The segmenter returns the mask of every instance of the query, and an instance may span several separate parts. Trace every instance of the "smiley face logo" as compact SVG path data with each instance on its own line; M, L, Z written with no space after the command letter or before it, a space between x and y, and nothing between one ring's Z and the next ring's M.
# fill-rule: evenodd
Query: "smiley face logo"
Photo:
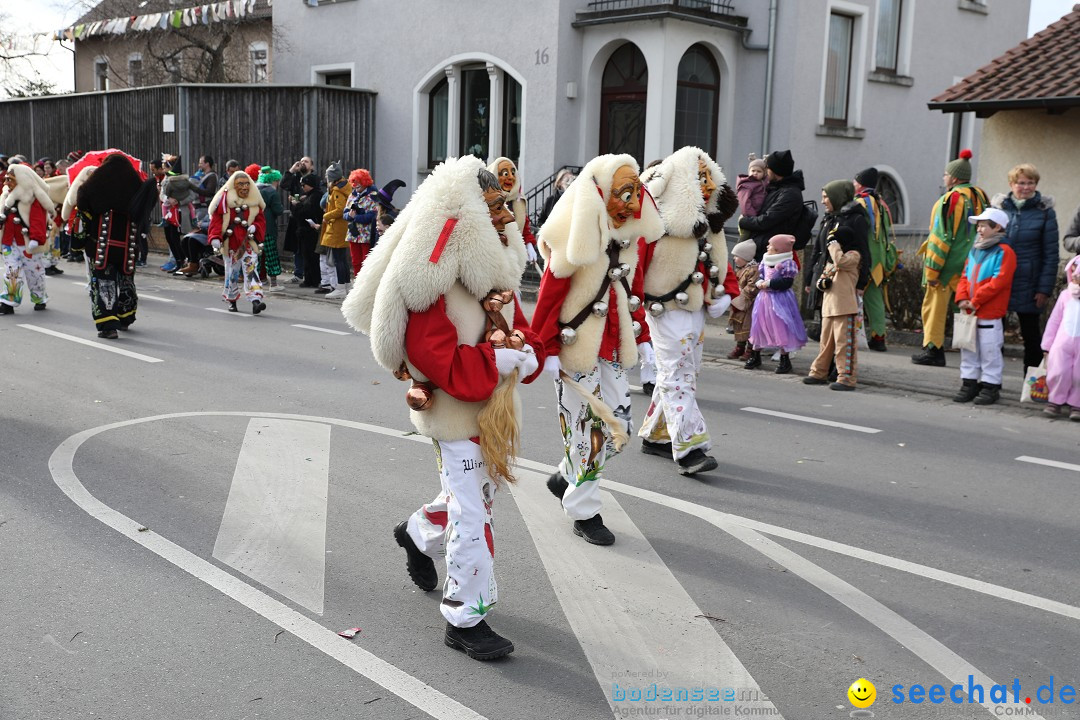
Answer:
M860 678L849 687L847 692L849 700L854 707L859 708L867 708L875 702L876 698L876 689L874 685L864 678Z

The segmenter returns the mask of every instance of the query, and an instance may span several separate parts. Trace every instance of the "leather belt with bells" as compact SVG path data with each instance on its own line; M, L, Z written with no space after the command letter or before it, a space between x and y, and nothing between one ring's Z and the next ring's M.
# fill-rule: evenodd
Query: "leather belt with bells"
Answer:
M704 237L698 238L699 252L693 269L682 282L672 290L662 295L652 295L647 293L643 296L648 304L648 311L654 316L658 316L664 312L663 304L670 301L674 300L681 305L685 305L688 301L687 296L679 297L692 284L700 284L704 281L705 275L698 268L700 264L711 260L711 246ZM719 276L719 267L712 265L709 275L716 281Z
M631 298L631 290L627 275L628 268L620 263L619 256L622 246L613 240L608 248L609 264L608 270L595 297L576 315L567 322L559 322L560 331L560 341L562 345L572 345L576 340L576 332L579 326L591 315L605 317L609 310L606 299L611 282L615 280L622 284L627 298Z

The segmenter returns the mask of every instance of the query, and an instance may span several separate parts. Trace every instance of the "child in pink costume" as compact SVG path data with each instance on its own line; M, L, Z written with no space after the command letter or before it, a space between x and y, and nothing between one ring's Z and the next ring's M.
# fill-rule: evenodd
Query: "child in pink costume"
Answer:
M1042 349L1047 352L1047 381L1049 392L1048 402L1044 412L1055 417L1061 414L1064 404L1071 408L1069 420L1080 422L1080 256L1076 256L1066 265L1065 272L1068 284L1060 294L1045 329L1042 340Z

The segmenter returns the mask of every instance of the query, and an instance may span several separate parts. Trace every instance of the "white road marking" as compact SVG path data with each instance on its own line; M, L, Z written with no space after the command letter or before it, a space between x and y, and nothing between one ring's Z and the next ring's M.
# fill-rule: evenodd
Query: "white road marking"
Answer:
M343 336L349 335L352 333L346 332L313 326L302 324L294 324L291 326L298 328L316 331Z
M331 426L320 423L252 418L248 424L213 552L214 557L320 616L324 609L326 519Z
M142 292L138 292L138 299L141 300L145 299L154 301L168 303L172 303L176 300L153 295Z
M743 407L741 410L754 413L782 418L844 429L863 433L874 434L882 432L881 430L868 427L827 420L806 416L753 407Z
M90 438L107 431L147 422L183 417L228 416L251 417L252 413L232 412L195 412L163 415L118 422L83 431L65 439L50 456L49 467L55 483L74 502L91 516L188 573L218 590L358 673L376 683L437 720L486 720L483 716L362 648L339 637L336 633L209 562L182 548L128 517L107 506L87 491L73 471L73 458L79 447ZM256 414L253 416L343 424L337 421L311 417L281 414ZM381 434L402 435L397 432L385 432Z
M610 494L603 492L604 522L619 538L614 546L603 548L587 544L574 535L558 501L546 490L546 473L519 470L520 482L510 487L566 617L584 651L615 716L630 707L656 706L655 702L614 701L615 683L622 692L636 688L643 692L655 680L660 687L735 687L760 692L760 687L677 580L640 531ZM776 719L783 716L767 699L744 702L739 706ZM639 679L647 672L652 674L652 680ZM704 701L699 706L715 706L715 702Z
M248 318L253 317L252 315L246 313L242 313L238 311L234 312L230 310L222 308L205 308L206 310L214 312L223 313L236 316Z
M1028 456L1020 456L1015 459L1018 461L1073 471L1080 472L1080 465Z
M163 362L163 360L135 352L74 336L48 329L28 324L18 324L19 327L73 342L150 363L156 363Z
M640 386L632 384L628 385L629 389L634 392L643 392L643 390L642 386Z

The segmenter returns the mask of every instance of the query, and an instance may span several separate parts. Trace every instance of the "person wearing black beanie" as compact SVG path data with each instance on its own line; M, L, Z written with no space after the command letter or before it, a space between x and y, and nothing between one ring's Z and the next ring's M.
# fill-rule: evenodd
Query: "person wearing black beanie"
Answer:
M802 170L794 170L794 160L790 150L777 150L769 154L765 159L769 183L759 213L754 216L741 216L738 222L739 228L748 232L757 247L755 258L759 263L765 253L770 237L781 234L795 234L803 208L803 191L805 187ZM793 249L799 251L806 245L804 241Z

